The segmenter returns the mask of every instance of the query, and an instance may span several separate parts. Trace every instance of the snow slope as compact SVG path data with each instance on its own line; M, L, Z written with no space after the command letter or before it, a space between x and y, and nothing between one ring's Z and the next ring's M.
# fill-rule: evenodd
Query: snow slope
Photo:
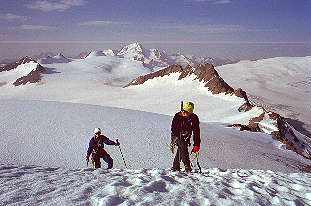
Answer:
M79 89L79 87L88 87L88 85L95 85L94 90L97 86L99 90L104 85L108 85L121 86L130 81L139 75L148 73L150 70L143 67L143 65L139 62L126 59L122 59L109 56L102 56L93 54L84 59L79 59L73 60L67 63L56 63L42 64L46 67L53 71L53 75L45 75L41 83L43 84L47 83L52 84L57 88L59 87L58 84L64 84L65 87L72 83L74 88ZM81 84L81 86L77 85Z
M77 168L85 167L84 159L89 140L92 136L93 127L101 127L104 134L114 140L119 138L123 152L130 169L153 168L159 168L163 169L170 168L172 157L169 152L170 125L172 120L171 116L145 112L93 105L37 101L1 100L0 105L1 120L0 149L0 163L8 163L18 165L36 165L56 167ZM288 172L296 172L308 170L306 166L309 162L293 152L285 150L277 140L272 139L269 135L262 133L242 132L222 124L200 123L202 140L200 161L203 167L259 169ZM115 168L124 168L118 147L106 146L107 151L116 159ZM278 162L279 157L282 161Z
M233 87L242 87L247 93L252 103L263 106L268 110L277 112L283 116L289 118L289 122L301 131L310 136L311 134L311 109L310 105L311 97L311 57L280 57L276 58L266 59L254 61L242 61L236 64L230 64L217 67L216 68L220 75Z
M171 75L150 80L142 85L124 88L120 87L139 75L150 72L139 62L126 59L118 60L110 56L95 56L66 63L44 64L48 72L43 73L40 83L30 84L12 88L0 87L0 202L6 205L165 205L311 205L311 188L309 182L310 162L293 152L286 150L284 145L265 133L254 133L226 127L227 123L246 123L251 117L260 114L261 110L257 108L242 113L237 110L245 100L235 96L220 94L214 95L192 75L178 81L178 75ZM179 100L195 102L195 113L199 114L202 142L200 153L200 164L203 169L203 174L193 174L175 173L168 170L171 166L173 157L168 148L172 115L179 110ZM109 171L102 169L94 170L86 167L84 157L94 127L102 127L104 134L113 140L119 138L124 156L129 169L125 169L118 147L106 146L107 150L114 160L114 169Z
M131 109L168 115L172 115L179 110L179 102L189 100L194 102L196 106L195 112L199 115L201 122L218 122L226 124L237 124L248 125L251 119L259 116L265 111L261 108L255 107L246 112L239 112L239 108L245 103L245 100L234 95L216 94L212 94L210 90L192 74L180 80L178 73L171 74L163 77L154 78L149 80L142 85L133 86L125 88L119 87L140 74L145 74L151 72L138 61L126 59L115 58L111 56L98 56L94 55L84 59L77 60L67 63L49 64L45 65L50 72L43 75L41 84L24 86L23 88L1 89L0 98L9 98L45 100L79 103L91 104ZM298 132L294 132L298 139L298 144L296 144L295 137L287 137L296 150L308 156L310 148L305 146L309 144L307 137ZM277 120L270 120L268 113L263 116L263 119L258 126L264 132L271 134L276 131L278 123Z
M66 170L62 168L41 167L31 166L11 167L0 166L1 173L0 180L2 186L0 190L3 195L0 196L0 201L5 205L110 205L220 205L243 205L247 206L251 205L255 206L270 205L311 205L311 186L308 180L311 178L310 174L286 174L279 172L275 173L270 171L233 169L211 169L203 170L203 174L196 174L188 175L176 173L161 169L151 169L129 170L116 169L108 171L101 169L96 170L90 169L82 169Z
M10 100L0 100L0 107L0 177L0 202L5 205L190 205L306 205L311 204L311 186L309 182L310 174L300 172L309 172L308 161L282 148L278 141L272 139L269 135L262 133L242 132L232 128L226 128L223 124L201 123L201 133L202 143L200 153L200 164L203 169L203 174L196 173L189 175L169 171L173 157L169 152L168 146L170 133L171 116L124 109L91 105L40 101ZM111 170L87 168L84 158L94 127L101 127L104 134L113 140L117 138L121 141L121 148L129 169L125 169L118 147L112 146L105 147L114 160L115 169Z

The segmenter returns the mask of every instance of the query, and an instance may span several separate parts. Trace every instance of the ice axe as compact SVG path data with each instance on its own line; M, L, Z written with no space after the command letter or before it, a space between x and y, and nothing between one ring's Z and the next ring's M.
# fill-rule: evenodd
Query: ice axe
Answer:
M120 145L121 144L118 144L118 148L119 147L122 158L126 168L127 170L127 166L123 155ZM119 142L117 138L116 141L118 143L119 143Z

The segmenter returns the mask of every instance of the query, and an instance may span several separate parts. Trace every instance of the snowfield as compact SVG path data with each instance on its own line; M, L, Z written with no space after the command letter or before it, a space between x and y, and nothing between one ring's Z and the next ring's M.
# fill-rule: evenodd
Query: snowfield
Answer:
M256 61L242 61L238 63L225 65L217 67L216 68L219 73L227 83L233 87L241 87L247 92L250 100L257 105L264 106L266 109L274 111L285 117L291 118L287 120L305 134L309 136L311 135L311 109L310 105L311 97L311 56L305 57L282 57L258 60ZM238 74L239 78L235 75Z
M1 189L0 202L6 205L187 205L311 205L311 192L310 175L302 172L310 172L309 161L288 150L283 149L281 144L266 134L260 133L242 132L218 123L201 123L201 134L202 142L199 161L203 170L203 174L197 173L190 174L172 172L167 169L171 167L173 157L169 151L169 143L171 116L124 109L82 104L37 101L15 100L0 100L0 126L1 130L0 139L0 179ZM95 170L87 167L84 159L93 127L101 127L104 134L113 140L117 138L121 141L121 148L129 169L125 169L123 161L118 147L107 145L106 149L113 159L115 169L105 170L105 163L102 169Z
M132 170L114 169L109 171L102 169L75 169L69 170L60 168L27 166L14 167L16 166L0 166L1 176L0 201L5 205L125 205L243 205L247 206L251 205L255 206L270 205L311 205L311 191L310 174L299 174L295 173L289 174L284 173L259 170L227 169L204 169L202 174L197 173L189 175L182 173L178 173L163 169L146 169Z
M265 115L259 126L266 132L250 132L228 127L228 124L247 124L251 118L259 116L264 110L257 106L246 112L239 112L238 108L244 104L244 100L233 95L213 94L191 74L179 81L177 74L151 79L140 85L121 88L139 75L150 73L152 69L144 66L141 61L116 57L104 51L100 53L91 53L86 59L67 59L59 54L56 58L46 58L44 66L46 71L41 74L41 82L34 84L28 84L15 87L1 84L15 79L6 72L0 72L0 200L2 205L311 205L310 161L286 149L286 145L281 143L269 134L276 129L276 123ZM309 93L310 56L300 58L279 58L240 63L218 67L219 75L230 85L236 89L240 87L246 90L252 101L272 109L276 108L293 118L303 121L304 134L309 134L307 125L310 121ZM183 172L179 173L168 171L172 165L173 157L169 150L170 128L173 115L180 110L180 100L195 102L195 113L199 116L201 132L200 164L203 170L202 174L196 172L188 175ZM118 147L108 145L104 147L114 160L114 170L105 170L105 162L102 169L95 170L86 165L85 156L94 127L101 127L104 134L112 140L119 139L128 169L126 169ZM308 139L303 134L295 130L295 135L300 139ZM27 72L27 68L23 67L10 73Z

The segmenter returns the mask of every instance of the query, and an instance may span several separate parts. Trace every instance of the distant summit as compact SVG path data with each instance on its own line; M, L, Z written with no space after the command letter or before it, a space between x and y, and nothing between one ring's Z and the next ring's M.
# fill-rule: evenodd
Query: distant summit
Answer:
M46 64L61 63L67 63L71 62L71 60L63 55L64 54L59 53L58 55L54 56L48 56L44 58L39 59L38 62L41 64Z
M125 46L118 50L107 49L107 50L87 52L80 53L76 58L88 58L102 56L113 56L117 58L121 58L128 59L141 62L143 65L145 67L152 71L157 71L164 68L175 64L183 66L181 67L185 67L188 65L195 66L199 64L205 65L207 63L212 64L215 66L236 62L236 60L225 59L206 57L197 57L192 55L188 56L180 53L168 54L167 52L152 48L153 49L147 49L143 47L140 43L136 42Z
M116 54L116 52L110 49L106 49L108 50L98 51L94 51L90 52L86 55L84 56L86 57L82 57L82 59L85 58L87 58L101 56L115 56Z
M167 55L165 52L161 52L156 49L144 49L140 43L134 43L124 47L119 51L117 55L121 57L138 61L143 62L144 66L154 70L155 71L161 68L165 67L169 65Z
M155 67L156 68L163 68L172 65L176 64L185 67L189 65L193 67L200 64L204 65L208 63L217 66L230 63L236 62L236 60L222 59L218 58L206 57L197 57L192 55L190 56L183 54L177 53L169 54L164 51L160 51L156 49L146 49L139 43L137 42L126 46L121 49L117 55L126 58L143 62L147 67L151 68ZM154 69L155 72L160 69Z
M117 55L120 56L136 59L141 61L140 57L142 57L146 56L146 52L143 51L145 50L140 43L136 42L136 43L131 44L124 47L119 51Z
M33 55L32 58L33 59L37 61L39 61L41 59L49 57L52 57L56 55L56 53L50 52L43 52L37 55Z

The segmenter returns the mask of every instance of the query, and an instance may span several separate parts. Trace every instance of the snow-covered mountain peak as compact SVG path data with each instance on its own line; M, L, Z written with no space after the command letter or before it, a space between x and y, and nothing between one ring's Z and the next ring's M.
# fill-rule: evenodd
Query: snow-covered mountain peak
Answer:
M37 61L41 64L47 64L62 63L67 63L71 62L71 60L63 55L64 54L60 53L55 56L48 56L44 58L41 58Z
M17 63L20 65L20 64L24 64L34 61L32 62L37 62L30 57L26 56L25 57L18 61Z
M141 44L137 42L135 43L133 43L128 45L124 47L119 51L118 55L122 55L131 53L132 54L142 54L143 50L144 50Z
M104 50L101 52L107 56L115 56L116 54L115 55L116 52L111 49L106 49L108 50Z
M0 78L0 82L1 86L6 85L12 85L17 86L24 85L28 83L35 83L40 81L41 79L40 73L44 71L45 69L37 62L31 58L27 56L14 63L7 65L3 67L0 67L0 72L2 72L2 74Z
M144 61L144 60L147 55L144 48L138 43L135 43L128 45L124 47L119 51L117 55L119 56L123 56L123 57L139 61Z
M62 53L58 53L55 57L56 58L66 58L67 59Z
M107 56L102 52L104 51L93 51L89 53L85 58L89 58L99 56Z
M93 51L88 53L84 58L87 58L101 56L116 56L116 52L111 49L105 49L107 50L99 51Z
M154 78L159 77L167 76L173 73L180 73L178 80L180 80L184 78L193 74L195 75L196 79L205 84L205 87L208 87L210 91L214 94L218 94L223 92L226 93L233 93L234 89L229 86L218 74L213 65L209 64L204 64L206 65L199 65L195 67L188 65L183 70L182 66L178 65L172 65L156 72L139 77L124 87L135 85L143 84L147 81Z
M0 72L8 71L16 69L17 67L23 65L23 64L32 63L37 64L37 62L30 57L26 56L24 57L18 61L17 61L14 63L5 65L4 67L0 67Z

